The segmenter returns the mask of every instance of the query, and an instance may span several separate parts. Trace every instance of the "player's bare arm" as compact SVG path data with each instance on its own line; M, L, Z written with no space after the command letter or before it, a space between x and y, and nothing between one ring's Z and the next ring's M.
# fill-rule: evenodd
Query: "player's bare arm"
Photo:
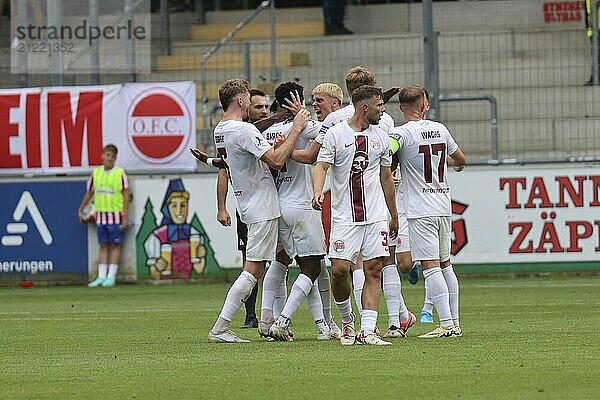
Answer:
M331 165L324 162L318 162L315 167L313 178L313 194L311 202L312 206L315 210L322 210L322 204L324 199L323 190L324 185L327 171Z
M316 161L321 145L316 140L312 140L309 145L309 146L304 149L295 149L292 153L290 157L294 161L305 164L312 164Z
M393 96L394 96L400 92L401 88L402 87L396 86L394 86L384 91L383 92L383 99L385 105Z
M227 210L226 205L226 201L228 190L228 176L227 169L223 168L219 170L217 178L217 220L221 225L226 226L231 226L231 219L230 215Z
M392 239L396 238L398 231L398 215L395 200L395 192L394 179L390 167L385 167L381 166L380 169L380 180L389 214L390 214L391 218L389 224L389 235Z
M122 216L121 227L124 229L128 228L129 224L128 217L128 211L129 203L131 199L130 193L130 189L123 189L122 193L124 201L123 202L123 207Z
M271 148L260 159L270 167L277 170L281 169L289 157L293 150L297 139L299 135L306 126L310 117L310 113L306 110L301 110L294 119L292 127L287 138L277 149Z
M220 158L213 158L209 157L206 153L196 148L189 148L192 155L197 159L203 163L207 165L219 168L227 168L227 163Z
M448 156L449 160L448 159L449 163L456 172L459 172L463 170L466 163L466 159L464 155L464 154L460 148L458 148L455 152Z

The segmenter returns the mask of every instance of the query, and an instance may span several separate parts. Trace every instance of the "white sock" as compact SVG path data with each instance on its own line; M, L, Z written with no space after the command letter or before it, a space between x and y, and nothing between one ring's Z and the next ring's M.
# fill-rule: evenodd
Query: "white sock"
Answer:
M276 261L272 261L263 279L263 289L261 303L261 320L267 322L273 321L273 306L275 298L278 292L282 280L284 280L287 267Z
M280 285L274 299L273 306L273 314L276 320L279 317L286 303L287 299L287 281L288 271L287 268L285 274L280 284Z
M433 315L433 306L434 306L429 294L429 286L426 280L424 286L425 287L424 302L424 304L422 310L430 314L431 315Z
M107 279L116 279L117 272L119 267L118 264L109 264L108 269Z
M399 274L396 265L388 265L382 268L383 290L388 312L389 326L399 327L400 325L399 315L401 294L400 293L401 287Z
M294 282L291 289L290 294L280 315L277 319L277 323L284 328L288 328L292 317L311 291L313 287L313 283L309 277L301 273L300 273ZM321 309L320 305L318 309Z
M436 308L441 326L446 328L452 326L453 323L450 311L448 289L440 267L435 267L423 271L424 276L429 285L429 290L430 296Z
M448 288L449 296L449 300L450 310L454 325L459 326L459 283L456 275L451 264L447 267L441 269Z
M342 322L345 323L349 323L352 319L352 308L350 300L350 298L347 299L347 300L340 302L335 301L336 306L342 318Z
M312 287L307 297L307 302L313 319L317 324L317 321L321 321L326 322L323 314L323 307L321 302L321 298L318 287L317 282L313 282Z
M219 319L213 328L213 332L219 333L228 328L223 326L223 321L230 322L235 314L241 306L243 301L245 301L249 296L254 286L257 282L256 278L251 273L246 271L242 271L229 290L222 309L219 315Z
M352 272L353 278L353 288L354 296L358 311L362 316L362 292L364 284L365 278L364 272L362 268L356 270Z
M364 309L361 314L361 331L365 336L374 332L377 320L378 312L373 310Z
M323 308L323 314L326 322L329 324L332 319L331 308L331 289L330 276L326 266L325 265L325 261L321 259L321 271L317 281L318 283L318 289L320 293L321 300Z
M108 265L103 263L104 264L98 264L98 279L106 279L107 275L108 267Z

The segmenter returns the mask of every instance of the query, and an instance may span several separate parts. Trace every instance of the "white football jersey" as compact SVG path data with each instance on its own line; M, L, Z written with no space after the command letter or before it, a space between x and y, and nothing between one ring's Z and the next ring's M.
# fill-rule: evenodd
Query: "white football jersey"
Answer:
M328 129L336 124L347 120L351 118L355 112L355 108L353 104L350 104L327 115L322 123L321 130L315 140L321 145L323 142L323 138ZM384 112L378 125L385 133L389 133L394 126L394 120L388 113Z
M289 158L282 169L278 173L275 181L279 197L280 207L285 208L289 207L305 209L312 209L311 203L312 189L312 170L310 165L299 163ZM315 139L320 129L320 123L310 120L305 128L300 134L295 145L295 149L303 149L307 147L311 140ZM271 143L273 143L278 133L287 137L293 125L293 121L276 123L263 132L264 137Z
M233 189L237 207L242 222L249 224L276 218L280 216L279 202L274 182L268 166L259 159L273 146L267 142L259 130L252 124L239 121L228 120L219 122L214 130L214 137L215 145L219 155L226 160L229 166L228 170L231 184Z
M427 120L410 121L401 126L394 128L389 135L400 143L399 155L402 171L402 188L406 210L407 218L415 218L429 216L451 216L451 206L450 189L447 182L447 173L446 156L452 154L457 150L458 146L445 126L438 122Z
M361 132L355 132L345 120L329 129L325 136L318 156L317 161L331 164L331 197L332 219L333 223L349 225L361 225L381 221L387 221L387 208L382 187L380 181L380 166L391 167L391 157L389 136L375 124Z

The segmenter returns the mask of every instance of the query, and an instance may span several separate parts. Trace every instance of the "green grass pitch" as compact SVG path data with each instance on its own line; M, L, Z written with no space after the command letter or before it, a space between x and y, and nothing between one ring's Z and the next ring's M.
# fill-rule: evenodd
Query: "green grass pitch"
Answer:
M207 335L223 303L229 284L145 285L123 285L112 288L69 287L21 289L0 289L0 399L9 399L436 399L600 399L600 276L573 277L554 276L539 278L461 279L461 325L465 336L451 339L419 339L415 336L425 332L433 326L418 323L410 330L408 338L395 340L390 347L360 346L343 347L337 342L317 342L315 329L305 304L294 319L295 340L291 343L270 343L260 339L256 331L238 329L245 313L241 309L232 324L238 334L253 343L236 345L207 343ZM414 287L403 280L403 292L408 305L418 316L423 298L422 281ZM378 324L383 332L388 323L383 300ZM336 309L333 316L339 321Z

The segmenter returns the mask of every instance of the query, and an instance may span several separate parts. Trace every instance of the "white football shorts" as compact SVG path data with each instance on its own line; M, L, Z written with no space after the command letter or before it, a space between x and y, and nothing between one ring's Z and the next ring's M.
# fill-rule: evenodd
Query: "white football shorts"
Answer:
M410 246L408 226L408 221L405 213L399 213L398 216L399 228L397 238L389 240L389 247L395 246L395 253L410 252Z
M277 247L278 227L278 218L274 218L269 220L248 224L248 236L246 250L246 259L249 261L270 261L275 259Z
M326 255L324 232L320 212L312 209L286 208L281 208L281 215L279 219L279 234L277 252L283 249L292 260L295 256L303 257L312 256Z
M329 252L329 258L334 258L347 260L355 264L357 260L358 255L362 254L363 260L370 260L375 258L389 256L388 222L386 220L363 225L345 225L333 224L331 228Z
M414 261L433 260L447 261L450 257L451 225L451 217L447 216L437 216L435 217L423 217L408 220L409 227L410 247L411 254Z

